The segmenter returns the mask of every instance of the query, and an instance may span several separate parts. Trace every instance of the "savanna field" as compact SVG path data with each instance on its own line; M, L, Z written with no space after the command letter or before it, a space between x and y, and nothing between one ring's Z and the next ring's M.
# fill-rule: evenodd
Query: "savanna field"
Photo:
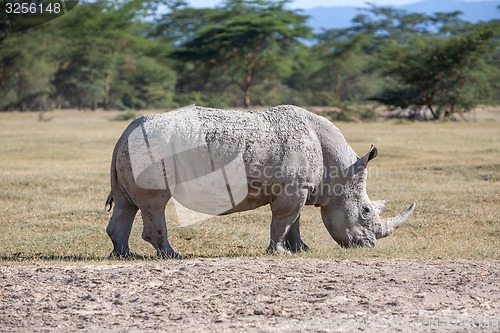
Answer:
M114 144L129 122L114 120L118 112L61 111L42 113L0 113L0 304L0 332L243 332L456 332L473 331L498 332L500 325L500 218L500 121L498 108L477 111L477 121L445 122L413 122L394 120L359 123L336 123L358 155L365 154L373 142L380 154L370 163L368 189L369 198L391 200L383 216L394 216L416 201L417 208L408 222L371 249L342 249L331 239L321 221L319 208L307 207L301 217L302 237L310 248L309 252L290 255L265 255L269 239L270 212L268 207L213 219L186 227L180 225L172 206L167 207L169 237L173 248L187 258L182 260L159 260L151 245L141 239L142 221L136 216L130 243L135 256L130 260L108 259L112 246L105 230L111 214L103 208L109 191L109 167Z
M500 259L500 121L489 118L498 118L498 112L490 108L485 116L479 111L479 120L463 122L412 122L392 120L362 123L336 123L358 155L365 154L373 142L379 150L379 156L369 164L368 194L372 200L390 200L383 216L393 216L405 209L413 202L417 202L417 208L410 220L390 237L379 240L375 249L342 249L331 239L322 223L318 207L307 207L302 215L302 236L312 251L297 256L308 258L333 259L411 258L420 259ZM103 207L109 191L109 167L114 144L130 121L115 121L117 112L56 111L45 113L0 113L1 131L0 162L0 259L4 264L34 260L105 261L112 247L105 230L110 214ZM172 247L185 256L200 257L264 256L269 237L270 207L211 219L188 227L180 226L172 206L167 211L167 221ZM141 239L142 220L137 216L131 236L131 250L144 259L154 258L155 250Z

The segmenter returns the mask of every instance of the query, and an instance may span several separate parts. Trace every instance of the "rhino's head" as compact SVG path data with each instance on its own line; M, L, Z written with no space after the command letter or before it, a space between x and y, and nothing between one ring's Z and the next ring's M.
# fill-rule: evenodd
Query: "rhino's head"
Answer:
M369 152L350 167L348 171L343 178L341 191L337 190L332 196L330 203L321 210L322 219L328 231L334 240L343 247L374 247L377 239L385 237L391 234L394 230L405 222L414 210L416 204L412 204L405 212L396 217L383 219L380 216L386 201L371 201L366 192L367 163L377 155L377 150L373 145Z

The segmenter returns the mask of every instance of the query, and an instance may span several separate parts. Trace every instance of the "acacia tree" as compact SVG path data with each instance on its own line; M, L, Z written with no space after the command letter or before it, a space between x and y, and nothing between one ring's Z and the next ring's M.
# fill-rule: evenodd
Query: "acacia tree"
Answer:
M328 104L365 99L379 91L380 81L376 60L388 44L407 45L413 35L429 33L428 27L432 24L430 17L422 14L409 14L404 11L386 7L378 7L371 5L352 20L352 26L344 29L333 29L327 30L315 35L317 42L312 48L316 57L320 61L321 65L312 77L311 86L318 97L316 102L320 104Z
M140 20L150 12L149 2L141 0L132 0L117 2L110 0L99 0L89 3L83 3L58 21L58 29L65 37L66 48L53 82L58 98L80 108L115 107L143 108L148 107L163 107L169 104L175 84L175 75L161 58L166 58L164 47L145 38L146 23Z
M498 21L487 24L477 25L471 32L447 38L431 37L423 38L416 37L413 42L406 46L394 46L388 49L386 60L381 66L385 67L384 73L391 83L375 99L391 107L411 110L410 116L416 117L427 108L436 119L471 110L488 92L488 84L483 75L489 68L483 60L483 55L496 46L493 40L498 37Z
M99 0L91 3L83 3L57 22L59 31L64 35L66 48L53 82L58 96L72 105L76 105L79 109L89 107L94 110L100 104L107 108L110 102L110 95L112 83L117 75L117 68L121 55L126 52L126 46L132 38L133 30L132 23L135 13L127 7L127 2L119 4L108 0Z
M174 53L173 57L179 60L200 63L206 68L217 70L220 77L220 71L224 72L239 89L243 94L243 106L248 107L252 104L251 93L252 87L258 83L259 75L265 72L268 76L277 75L276 71L279 66L276 65L280 58L286 56L286 52L300 44L300 38L307 38L311 29L305 25L306 17L286 9L287 0L277 2L242 0L228 0L220 11L218 16L214 16L211 24L201 28L194 37L182 44L182 48Z
M0 110L10 110L12 109L24 111L31 110L44 110L50 108L48 100L52 91L51 87L48 83L55 71L55 67L53 59L53 51L50 47L55 40L48 34L43 32L45 30L38 27L26 32L20 32L15 35L9 36L0 42Z
M434 119L469 110L479 101L484 101L497 80L498 74L495 64L498 54L495 50L495 41L498 41L498 22L473 25L460 20L460 12L446 13L436 13L432 16L410 13L389 8L371 6L366 12L354 18L352 27L340 30L329 30L317 35L318 43L313 47L322 64L310 86L321 92L325 102L342 101L348 98L377 100L393 108L411 109L410 116L416 116L427 109L431 111Z
M370 42L371 37L366 34L361 33L353 35L346 34L346 30L341 30L328 30L316 36L318 42L313 48L315 54L321 61L321 65L314 75L315 81L313 84L317 91L322 90L328 93L331 101L339 102L340 101L358 98L367 89L363 85L363 78L367 75L365 72L369 60L362 48Z

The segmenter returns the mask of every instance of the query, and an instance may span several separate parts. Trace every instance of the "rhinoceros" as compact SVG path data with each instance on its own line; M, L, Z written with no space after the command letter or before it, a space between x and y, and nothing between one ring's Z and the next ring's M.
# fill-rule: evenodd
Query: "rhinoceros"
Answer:
M272 212L268 252L288 253L309 249L300 237L300 215L305 204L321 207L322 220L331 237L342 247L373 247L378 239L389 235L407 220L415 208L415 203L397 217L382 219L380 215L386 201L371 201L366 193L367 163L377 156L377 150L373 145L363 157L358 156L350 146L338 128L325 118L296 106L282 105L264 110L226 110L192 106L160 114L142 116L131 122L119 139L113 151L110 176L111 190L105 205L113 212L106 230L113 243L112 256L130 256L129 239L135 215L140 209L143 221L142 238L153 245L159 256L171 258L181 257L173 250L168 240L165 214L166 204L172 199L191 211L213 215L222 215L249 210L269 204Z

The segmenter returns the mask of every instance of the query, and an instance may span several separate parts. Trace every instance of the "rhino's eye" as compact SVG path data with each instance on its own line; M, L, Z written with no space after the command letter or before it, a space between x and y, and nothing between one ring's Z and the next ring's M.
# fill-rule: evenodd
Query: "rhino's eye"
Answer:
M371 211L370 207L364 206L362 209L362 216L364 217L368 216L371 212Z

